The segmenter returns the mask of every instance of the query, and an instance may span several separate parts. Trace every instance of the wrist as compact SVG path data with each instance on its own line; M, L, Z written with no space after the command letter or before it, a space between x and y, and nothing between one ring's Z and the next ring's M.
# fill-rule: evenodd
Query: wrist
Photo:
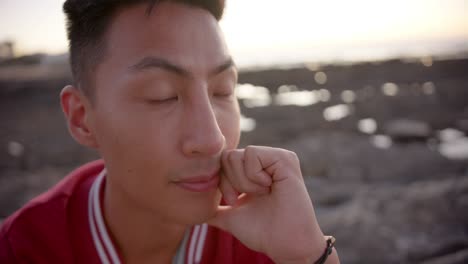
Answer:
M326 240L326 248L320 258L315 261L314 264L325 264L327 260L331 259L329 258L330 256L333 252L336 239L332 236L328 236ZM333 261L333 263L336 263L336 261ZM329 261L328 263L330 263Z
M279 260L273 259L275 263L280 264L312 264L339 263L336 252L334 249L335 239L333 236L322 236L322 242L320 242L320 246L311 251L314 251L310 256L298 259L290 260L284 260L286 259Z

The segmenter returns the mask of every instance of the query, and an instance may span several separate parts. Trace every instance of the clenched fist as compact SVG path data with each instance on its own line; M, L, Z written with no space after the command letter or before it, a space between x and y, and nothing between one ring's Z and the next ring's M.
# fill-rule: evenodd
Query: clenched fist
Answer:
M222 169L223 173L220 186L224 199L228 205L219 207L218 212L208 223L230 232L251 249L264 253L277 263L312 263L322 255L326 246L326 241L316 219L312 203L306 189L300 168L300 163L295 153L283 149L255 146L249 146L244 149L227 150L222 155ZM335 251L326 263L339 263Z

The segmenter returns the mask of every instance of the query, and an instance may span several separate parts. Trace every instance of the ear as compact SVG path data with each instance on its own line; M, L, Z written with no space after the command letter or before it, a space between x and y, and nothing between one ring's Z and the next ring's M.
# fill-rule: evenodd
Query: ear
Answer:
M79 143L85 146L92 148L97 148L98 146L93 130L89 121L91 114L92 109L89 101L78 88L71 86L67 86L62 89L60 94L60 98L62 109L65 115L69 131L72 137Z

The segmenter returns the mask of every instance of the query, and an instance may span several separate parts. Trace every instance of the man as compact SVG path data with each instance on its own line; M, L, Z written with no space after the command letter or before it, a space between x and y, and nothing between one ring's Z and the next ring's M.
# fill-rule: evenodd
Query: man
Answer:
M74 86L66 86L61 93L61 101L71 135L81 144L96 149L104 159L79 168L48 192L33 200L5 221L0 234L0 263L234 263L339 263L332 241L323 236L302 178L298 159L294 153L280 149L251 146L244 149L236 149L239 139L239 108L234 92L237 79L236 69L227 49L217 22L221 17L224 5L219 1L143 1L66 0L64 9L68 17L68 31ZM221 195L225 203L220 205Z

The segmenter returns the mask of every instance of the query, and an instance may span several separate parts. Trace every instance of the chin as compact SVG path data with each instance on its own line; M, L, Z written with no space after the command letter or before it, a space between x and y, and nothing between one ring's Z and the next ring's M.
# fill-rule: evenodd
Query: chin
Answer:
M184 224L189 225L193 225L205 223L206 221L215 216L217 209L221 199L221 195L218 190L215 194L209 197L203 197L203 199L193 199L182 206L182 211L179 211L180 219Z

